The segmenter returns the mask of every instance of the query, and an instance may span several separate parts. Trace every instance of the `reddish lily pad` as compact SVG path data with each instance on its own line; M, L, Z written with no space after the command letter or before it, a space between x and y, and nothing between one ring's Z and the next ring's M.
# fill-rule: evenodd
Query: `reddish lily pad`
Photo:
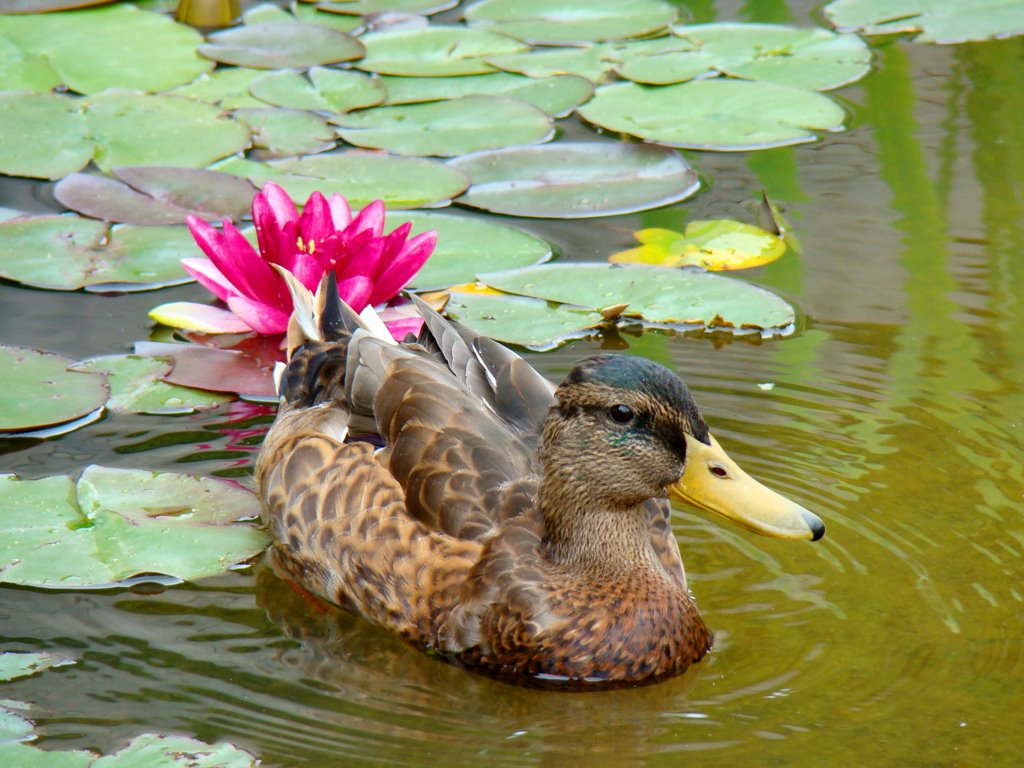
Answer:
M31 14L70 10L109 3L114 0L0 0L0 14Z
M361 38L366 47L366 56L354 65L360 69L381 74L416 76L442 76L480 74L497 70L486 62L486 58L523 52L529 49L528 45L511 37L481 30L472 30L456 26L433 26L426 29L400 30L367 34Z
M247 214L256 191L252 184L234 175L201 169L152 166L113 168L121 181L93 174L72 174L58 183L54 190L55 197L68 208L92 217L109 221L142 225L183 224L189 214L208 219L228 218L237 219Z
M76 372L67 369L75 362L62 356L40 350L0 345L0 432L7 433L23 432L71 422L101 410L111 392L106 376L92 373Z
M550 118L537 108L520 100L480 96L468 96L463 98L431 103L378 108L351 113L332 119L339 127L338 132L348 142L360 146L386 150L395 154L452 157L486 149L546 141L553 136L554 130Z
M364 16L369 14L392 13L412 13L426 16L435 14L452 8L458 5L458 0L335 0L331 2L324 2L317 4L320 9L334 13Z
M261 69L300 68L328 64L360 58L365 53L362 43L344 32L321 25L282 21L240 26L215 33L208 38L209 42L198 46L198 51L203 55L218 62Z
M624 39L649 35L665 29L676 17L677 12L675 7L661 0L483 0L467 8L465 16L470 23L517 37L535 44L565 44Z
M181 270L179 259L194 252L194 242L185 227L138 227L131 225L116 225L110 228L104 223L71 215L14 218L0 223L0 277L36 287L58 290L76 290L84 287L94 291L118 291L146 290L189 282L190 278Z
M472 187L457 201L463 204L500 213L533 217L582 218L627 213L666 205L692 196L700 187L697 174L676 151L656 146L605 142L567 143L484 152L450 161L449 165L467 174L472 180Z
M255 356L240 350L190 344L142 341L135 343L135 354L147 356L167 356L174 360L174 368L163 379L170 383L215 392L235 393L256 398L277 398L273 380L273 366L277 359L283 359L283 352L279 350L277 355L271 358ZM276 346L280 347L280 339L275 339Z

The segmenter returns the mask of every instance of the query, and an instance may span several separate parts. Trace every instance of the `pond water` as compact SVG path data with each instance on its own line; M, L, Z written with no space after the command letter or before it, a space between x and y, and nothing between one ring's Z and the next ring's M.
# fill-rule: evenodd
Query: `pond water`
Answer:
M656 333L609 342L672 365L688 382L719 440L750 472L821 515L829 529L815 545L764 539L681 509L674 520L693 590L717 641L711 655L681 678L642 689L569 695L522 689L461 671L419 653L358 618L315 609L260 564L198 583L94 593L0 588L0 644L16 650L54 649L79 663L4 685L3 696L36 704L42 748L112 750L143 731L177 732L238 743L271 766L394 765L739 765L1017 765L1024 743L1021 686L1024 664L1024 100L1024 40L1018 39L943 47L888 40L874 43L876 72L838 94L850 111L850 130L800 148L733 154L687 153L713 183L691 202L647 213L586 222L515 222L557 243L571 259L600 259L632 244L631 231L643 226L678 226L680 218L745 217L762 189L787 209L804 251L742 276L785 295L804 312L800 334L782 341L721 343ZM113 417L59 439L0 442L2 470L32 477L77 470L88 463L233 476L245 472L271 412L267 407L236 404L195 417ZM160 301L205 299L196 286L111 298L44 292L0 284L0 342L49 348L77 358L125 350L150 332L146 311ZM807 4L692 2L697 19L806 22ZM50 193L40 185L13 181L0 189L0 205L42 211ZM600 343L584 341L530 360L555 379Z

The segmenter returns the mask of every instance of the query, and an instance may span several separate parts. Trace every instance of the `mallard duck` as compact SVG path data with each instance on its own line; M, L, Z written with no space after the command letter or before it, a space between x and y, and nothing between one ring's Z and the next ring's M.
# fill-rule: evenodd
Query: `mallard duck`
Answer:
M279 569L309 593L357 612L420 647L474 669L517 682L556 681L640 684L677 674L706 655L713 639L689 593L679 548L670 527L668 496L719 514L751 530L774 537L817 540L825 533L820 519L744 474L715 441L684 383L667 368L643 358L600 353L580 361L557 389L514 352L416 302L426 324L417 341L398 344L340 303L333 285L325 282L315 298L293 280L290 284L297 309L289 329L289 361L280 380L281 406L257 459L256 480Z

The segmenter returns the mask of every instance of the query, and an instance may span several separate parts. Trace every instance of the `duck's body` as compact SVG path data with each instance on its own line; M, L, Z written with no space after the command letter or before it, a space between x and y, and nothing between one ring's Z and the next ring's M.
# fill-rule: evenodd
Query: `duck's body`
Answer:
M692 497L721 470L732 485L754 483L722 454L680 380L661 366L639 358L599 356L581 362L557 390L521 359L498 344L421 308L427 322L418 344L397 345L371 335L324 290L318 312L300 308L289 335L293 349L282 383L282 405L259 456L256 476L277 559L288 575L314 594L357 611L418 645L506 678L548 677L627 683L648 682L680 672L706 654L712 639L689 594L680 554L669 524L668 490ZM740 519L741 524L792 538L819 538L824 528L811 514L757 485L768 496L771 520ZM713 492L703 505L731 515Z

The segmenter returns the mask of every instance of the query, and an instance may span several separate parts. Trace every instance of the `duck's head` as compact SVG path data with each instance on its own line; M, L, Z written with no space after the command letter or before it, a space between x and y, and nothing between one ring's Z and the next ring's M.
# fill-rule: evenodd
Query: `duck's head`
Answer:
M546 483L563 486L566 494L582 494L608 508L635 508L648 498L669 496L720 515L759 534L782 538L818 540L825 532L820 518L750 477L724 451L711 434L685 384L669 369L641 357L602 354L581 360L555 392L556 400L545 423L543 449Z

